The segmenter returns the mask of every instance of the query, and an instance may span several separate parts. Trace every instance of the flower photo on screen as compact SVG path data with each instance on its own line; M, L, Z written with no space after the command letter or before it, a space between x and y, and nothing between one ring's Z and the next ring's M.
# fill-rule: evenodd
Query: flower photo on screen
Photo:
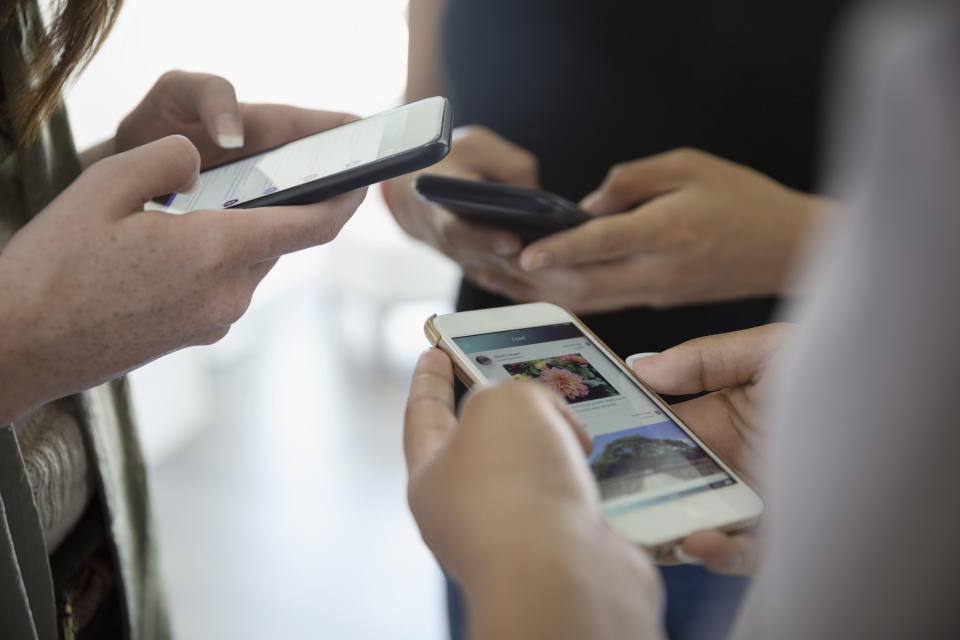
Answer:
M515 379L523 379L534 380L545 384L557 391L570 403L581 402L617 396L618 393L581 354L568 354L564 355L503 365L505 370Z

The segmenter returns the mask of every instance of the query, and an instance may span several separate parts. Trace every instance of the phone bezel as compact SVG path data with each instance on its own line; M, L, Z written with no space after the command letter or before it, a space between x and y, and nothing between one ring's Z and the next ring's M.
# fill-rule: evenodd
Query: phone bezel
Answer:
M368 116L362 120L386 115L399 110L421 108L433 102L441 101L440 120L436 133L424 143L376 160L340 171L314 180L235 204L221 210L312 204L360 188L428 167L442 159L449 153L453 119L452 108L447 98L438 96L421 100ZM249 156L204 169L201 174L247 159L326 132L324 131L309 135L269 149L261 150ZM168 211L164 203L171 194L167 194L162 202L154 200L158 205L148 208L174 213L184 213L188 211ZM339 126L351 126L355 121Z
M492 332L522 329L571 321L614 365L620 369L671 419L708 453L737 482L730 486L704 491L607 517L614 529L629 539L645 547L657 556L669 556L677 542L694 531L702 529L738 530L755 524L763 510L763 501L736 470L699 438L693 430L685 424L655 392L648 388L624 362L615 354L573 313L558 305L542 302L429 317L424 328L429 342L444 351L453 360L455 372L468 387L489 382L466 354L453 342L453 338Z

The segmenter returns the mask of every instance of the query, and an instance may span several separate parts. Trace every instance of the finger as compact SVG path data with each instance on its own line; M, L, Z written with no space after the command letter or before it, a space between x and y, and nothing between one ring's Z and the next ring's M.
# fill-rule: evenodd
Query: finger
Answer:
M515 234L508 231L469 223L462 220L447 210L440 208L436 225L436 230L440 240L450 256L455 258L461 251L467 251L504 256L512 256L519 252L522 247L522 240Z
M581 421L566 401L558 393L548 393L549 399L554 408L560 413L573 433L580 447L582 448L584 455L589 455L593 448L593 439L587 432Z
M275 104L242 104L241 108L246 130L246 146L251 149L263 149L272 147L357 120L357 116L346 113L315 110Z
M521 267L528 272L551 267L573 267L586 264L613 261L636 253L655 252L659 246L662 235L669 227L674 200L665 196L630 213L591 220L572 229L549 235L527 246L521 254L519 260Z
M545 296L546 292L529 283L513 277L501 270L479 269L466 273L470 280L485 290L518 302L537 300Z
M144 204L156 196L190 188L198 180L200 164L199 152L188 139L180 135L172 135L109 157L93 165L86 173L93 177L93 181L78 181L78 187L96 190L83 201L92 202L100 201L107 205L100 209L120 217L142 209Z
M561 413L566 419L579 443L582 448L585 455L589 456L593 449L594 444L593 439L586 430L582 422L572 409L568 403L558 397L559 406L558 407Z
M780 345L784 324L763 326L745 330L694 339L655 355L638 360L633 363L634 370L641 379L659 393L676 395L711 391L748 383L756 380L774 351Z
M235 209L215 211L195 211L185 215L193 217L204 217L220 227L226 241L238 257L252 264L332 241L353 214L364 198L367 189L359 189L313 205L268 207L249 209Z
M212 74L183 72L167 73L164 79L172 88L171 94L180 112L187 118L193 118L202 122L205 130L213 141L223 148L232 149L244 146L244 131L240 108L233 85L226 79Z
M483 437L489 437L504 428L517 443L521 437L532 437L540 443L540 447L546 449L550 441L533 432L545 431L555 438L552 442L567 444L578 458L588 454L592 449L593 443L580 421L559 394L541 383L510 380L473 390L461 401L461 425L465 432L477 427L484 430ZM522 434L516 432L514 426L519 420L527 428Z
M700 165L707 161L708 155L692 149L678 149L615 166L610 170L599 188L581 200L581 208L593 215L607 215L625 211L641 203L678 189L692 177Z
M412 472L430 459L444 446L457 423L454 411L453 370L449 358L439 349L431 348L422 354L415 367L406 409L404 431L404 448L408 471Z
M681 561L691 561L695 564L701 564L714 573L745 576L751 575L756 568L758 561L758 553L756 537L751 534L727 534L717 530L702 530L687 536L675 554Z
M532 153L484 127L473 126L459 129L455 133L452 149L456 154L456 158L467 167L476 171L486 179L513 185L533 188L538 186L539 182L537 158Z
M702 440L729 465L757 489L763 484L763 478L756 473L756 467L761 456L762 434L749 426L757 418L753 415L747 415L746 401L741 393L711 393L673 405L671 409L683 423L689 425Z

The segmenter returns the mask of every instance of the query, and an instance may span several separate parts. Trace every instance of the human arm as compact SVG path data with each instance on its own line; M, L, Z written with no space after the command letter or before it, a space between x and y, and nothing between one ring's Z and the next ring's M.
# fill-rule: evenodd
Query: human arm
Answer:
M411 236L432 246L459 264L470 279L479 280L479 274L502 271L505 261L516 259L522 245L519 236L506 230L466 223L445 209L420 200L411 188L419 173L429 173L476 180L486 180L531 187L538 185L537 160L532 154L484 127L462 127L455 130L451 153L442 161L417 174L402 176L383 183L385 199L398 224ZM441 18L446 4L445 0L415 0L410 3L408 71L406 99L410 101L444 93L438 47Z
M757 487L765 431L762 424L763 410L769 394L771 368L778 352L793 330L792 324L779 323L691 340L658 354L634 360L633 367L638 376L656 392L670 395L705 394L672 406L672 410L717 454ZM754 532L727 534L717 531L699 531L688 536L680 546L682 553L680 559L698 561L714 572L732 574L752 574L759 562L760 546Z
M453 370L448 357L434 348L422 355L414 375L406 413L404 443L410 477L408 491L410 505L425 541L440 562L464 588L469 609L469 636L474 640L489 638L661 638L661 588L650 557L615 534L604 521L596 485L584 460L591 442L566 404L552 393L531 383L509 382L470 395L464 403L459 421L453 411Z
M247 307L255 287L281 255L332 240L362 200L362 190L310 206L221 211L199 211L179 216L143 210L143 204L153 196L184 188L196 180L201 160L195 147L181 136L171 136L107 158L91 167L13 237L0 256L0 388L0 423L8 423L44 402L98 384L164 354L189 345L210 343L222 337Z
M440 24L447 4L447 0L413 0L409 3L408 26L409 36L407 66L407 82L405 92L405 101L410 102L438 95L445 95L445 89L440 62L439 39Z
M490 284L492 289L515 300L547 299L583 312L600 312L635 306L662 307L792 293L790 275L797 257L804 252L810 233L827 208L823 199L788 188L751 169L696 150L682 149L615 166L596 192L586 197L581 205L596 218L576 228L549 236L527 246L519 256L519 268L507 277Z

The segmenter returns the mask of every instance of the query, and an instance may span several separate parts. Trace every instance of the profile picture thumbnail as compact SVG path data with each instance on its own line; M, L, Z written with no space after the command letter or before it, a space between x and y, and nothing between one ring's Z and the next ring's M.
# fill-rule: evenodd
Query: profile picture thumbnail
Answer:
M487 356L483 355L475 356L475 361L481 365L488 365L492 364L492 359Z
M546 384L562 395L570 403L583 402L620 395L615 388L581 355L576 353L528 361L507 364L503 367L513 378L533 380Z

